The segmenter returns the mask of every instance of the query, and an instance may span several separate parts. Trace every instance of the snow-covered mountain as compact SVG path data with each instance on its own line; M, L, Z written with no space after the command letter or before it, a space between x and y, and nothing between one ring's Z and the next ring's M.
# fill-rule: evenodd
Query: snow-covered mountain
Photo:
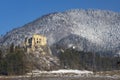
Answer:
M72 10L69 10L64 12L52 13L41 17L36 20L25 25L19 28L17 28L7 33L0 41L1 44L3 45L7 45L13 43L18 44L22 44L20 43L24 42L25 37L30 36L37 33L37 34L41 34L45 35L48 39L48 44L51 46L58 43L65 44L71 46L73 45L82 50L92 51L99 52L97 51L119 52L120 50L120 13L110 11L100 10L89 10L76 9ZM60 42L61 41L63 42Z

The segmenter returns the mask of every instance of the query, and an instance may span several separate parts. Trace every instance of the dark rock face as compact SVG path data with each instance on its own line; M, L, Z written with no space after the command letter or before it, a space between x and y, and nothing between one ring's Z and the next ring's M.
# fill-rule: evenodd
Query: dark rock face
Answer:
M120 44L120 13L113 12L109 11L99 10L84 10L74 9L76 10L71 10L59 13L54 13L46 15L32 22L27 24L22 27L15 29L9 32L1 39L0 40L1 45L7 45L13 43L18 44L22 44L20 43L24 42L25 37L30 36L36 33L45 35L48 39L48 43L51 47L54 43L55 44L59 43L59 45L64 44L68 47L73 45L75 46L79 49L87 51L93 51L97 52L106 51L113 53L115 53L119 52L120 48L119 46ZM74 38L73 36L74 34ZM72 45L70 45L71 43Z

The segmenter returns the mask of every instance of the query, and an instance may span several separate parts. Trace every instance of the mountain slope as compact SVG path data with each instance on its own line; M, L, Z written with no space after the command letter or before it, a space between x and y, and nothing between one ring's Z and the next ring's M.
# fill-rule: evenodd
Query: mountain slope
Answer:
M52 13L44 16L32 22L27 24L22 27L15 29L7 33L0 41L1 44L3 45L7 45L13 43L18 44L22 44L20 43L24 42L25 37L30 36L31 36L36 33L45 35L48 39L48 44L51 46L66 37L71 35L71 34L79 36L86 39L90 43L95 45L95 46L87 44L88 45L89 45L90 50L95 51L95 52L103 50L116 52L120 50L120 46L119 48L120 42L120 13L112 12L113 11L95 10L86 10L74 9L76 10L71 10L63 12L56 13ZM65 43L67 43L66 41Z

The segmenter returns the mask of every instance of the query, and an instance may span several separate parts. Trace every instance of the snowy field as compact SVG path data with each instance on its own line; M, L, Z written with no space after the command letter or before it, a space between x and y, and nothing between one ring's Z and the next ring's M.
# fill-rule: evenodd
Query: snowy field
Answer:
M81 70L68 70L60 69L62 70L50 71L45 71L33 70L32 73L27 73L26 75L22 76L11 76L7 77L3 76L0 77L0 80L120 80L120 77L118 76L107 76L93 75L95 74L91 71Z
M71 70L62 69L61 70L51 71L45 71L33 70L32 73L27 73L28 76L32 75L35 76L57 76L61 77L64 76L68 76L70 77L73 76L71 77L75 76L73 77L78 76L88 76L93 75L93 72L92 71L80 70L73 70L69 69Z

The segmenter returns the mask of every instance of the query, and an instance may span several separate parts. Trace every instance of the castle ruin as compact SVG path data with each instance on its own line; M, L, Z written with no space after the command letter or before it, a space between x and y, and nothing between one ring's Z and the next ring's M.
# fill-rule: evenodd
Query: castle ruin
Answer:
M49 48L47 46L47 38L45 36L37 34L34 34L33 36L29 38L25 38L25 46L26 50L28 53L38 51L42 53L42 54L46 54L44 52L48 50L45 48Z

